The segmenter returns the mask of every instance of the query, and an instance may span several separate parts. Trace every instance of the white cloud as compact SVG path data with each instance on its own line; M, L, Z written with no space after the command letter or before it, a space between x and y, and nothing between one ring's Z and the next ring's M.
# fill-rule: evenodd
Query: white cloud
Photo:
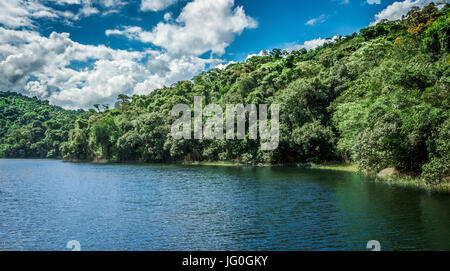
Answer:
M100 12L97 8L90 6L83 6L79 11L79 15L85 16L88 17L88 16L96 14Z
M105 7L110 8L119 8L127 4L126 1L118 0L100 0L100 4ZM75 1L73 0L68 0L71 1ZM74 0L76 1L78 0Z
M255 56L268 56L269 54L270 53L266 50L262 50L257 54L251 54L246 57L245 61L246 61L251 58Z
M214 63L218 60L204 59L193 56L187 56L175 58L165 53L150 50L141 52L132 51L116 50L103 46L85 45L72 41L67 33L53 33L48 37L42 37L39 33L32 31L25 31L11 30L0 27L0 90L11 90L21 92L25 94L47 99L53 104L61 105L67 108L87 108L96 103L113 103L118 95L122 93L133 94L147 94L156 88L184 79L188 79L205 69L205 64ZM90 67L76 69L70 65L74 62L91 63Z
M127 2L122 0L46 0L52 2L58 5L64 6L65 5L74 5L91 6L95 4L98 4L104 7L109 8L119 8L127 4Z
M175 22L161 22L151 31L146 31L139 27L127 27L122 30L107 30L106 35L124 35L128 38L138 40L145 43L150 43L163 48L172 54L195 55L201 55L210 51L215 54L220 55L224 54L225 50L234 39L235 35L241 34L244 29L257 27L257 23L254 19L246 15L242 7L239 6L233 9L234 4L234 0L217 0L213 1L205 0L195 0L186 5Z
M7 2L0 1L3 8L0 13L10 16L8 26L0 20L0 91L10 90L49 100L53 104L60 105L66 108L90 108L94 103L113 104L118 94L147 94L154 90L181 80L190 79L207 67L225 67L222 60L213 57L205 58L199 57L208 52L219 55L223 54L227 46L246 28L256 27L256 22L246 15L242 7L234 7L234 0L218 0L214 1L196 0L186 5L176 20L168 15L150 33L138 27L128 27L123 30L110 30L106 34L122 34L128 37L157 45L162 49L149 49L141 51L117 50L101 45L96 46L83 44L73 41L68 33L52 33L48 36L42 36L36 29L34 23L35 18L53 17L50 9L32 0L34 6L19 6L17 1L8 0ZM75 14L68 12L53 15L73 20L92 14L104 15L103 6L112 10L121 6L122 1L99 0L95 2L88 0L51 0L58 5L78 5L79 10Z
M391 21L398 20L402 19L403 16L407 14L412 7L417 6L421 8L431 3L432 2L437 3L441 3L446 1L432 0L407 0L403 1L397 1L388 6L383 10L379 13L375 15L375 21L369 25L374 25L378 23L383 20L387 20Z
M66 4L70 5L77 4L81 4L81 0L50 0L53 2L59 5L66 5Z
M47 7L43 5L37 1L15 0L2 0L0 3L0 23L6 26L11 28L24 27L29 27L33 26L33 19L42 18L55 18L59 16L52 9Z
M319 38L311 40L306 41L302 44L292 43L288 43L283 46L284 50L290 52L294 50L298 50L302 49L311 50L315 49L320 46L324 45L326 43L331 43L335 42L338 38L338 36L334 36L333 38L329 39L325 39ZM245 61L255 56L267 56L271 53L267 50L262 50L257 54L251 54L246 57Z
M86 106L99 99L110 99L118 90L126 91L124 84L119 84L118 79L124 79L122 73L131 72L138 73L141 65L136 61L143 57L140 53L115 50L102 46L93 46L83 45L72 41L67 33L52 33L48 38L42 37L39 33L30 31L17 31L0 28L0 70L2 74L0 81L1 90L28 90L29 94L36 95L42 98L47 98L53 103L65 105L71 107ZM89 60L95 61L92 69L78 71L69 67L72 61L80 61L85 62ZM6 44L14 44L14 46L3 46Z
M0 25L13 29L22 27L31 28L35 28L35 19L49 19L53 20L58 19L62 19L67 23L78 20L81 18L100 13L99 9L97 7L101 7L106 10L102 14L109 14L111 11L119 9L127 3L120 0L98 0L94 2L91 0L49 0L45 1L33 0L0 0ZM75 5L79 8L76 13L67 10L63 11L54 9L44 5L47 1L60 6ZM96 4L97 8L93 5Z
M235 64L238 62L234 61L229 61L229 62L225 64L221 63L215 66L214 68L216 68L222 70L226 69L229 65Z
M141 2L140 9L143 11L159 11L164 10L170 6L179 1L177 0L142 0Z
M298 50L303 48L307 50L312 50L316 48L325 44L326 43L330 43L335 42L338 37L336 36L335 36L331 39L325 39L319 38L307 41L306 41L302 44L289 44L286 49L287 51Z
M327 18L328 17L324 14L320 15L319 17L308 20L305 24L305 25L309 25L312 26L318 23L322 23L326 21Z
M371 5L376 4L380 4L381 2L381 0L367 0L367 3Z

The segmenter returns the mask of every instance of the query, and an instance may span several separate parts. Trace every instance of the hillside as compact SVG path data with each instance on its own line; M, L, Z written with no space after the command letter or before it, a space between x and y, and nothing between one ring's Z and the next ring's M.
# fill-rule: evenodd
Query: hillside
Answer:
M310 52L303 49L290 52L275 49L267 56L255 56L242 63L232 64L222 70L214 69L200 74L189 81L183 81L143 96L120 96L114 110L104 106L103 112L82 114L62 110L37 100L2 93L0 103L1 125L0 155L6 157L57 157L59 144L64 160L93 160L157 162L196 161L231 161L249 164L267 163L271 164L343 161L357 164L360 169L376 172L384 168L393 167L413 175L419 175L431 182L441 182L450 175L450 112L449 108L450 76L450 9L449 5L439 10L432 4L422 10L413 9L403 21L381 23L361 30L359 34L341 37ZM223 107L227 104L280 104L280 147L273 151L261 151L259 140L174 140L170 135L170 126L175 119L170 114L173 106L180 103L193 105L194 96L202 96L204 104L216 103Z
M61 143L68 140L68 134L70 130L74 128L74 124L78 117L82 115L84 111L67 111L60 107L49 105L48 101L42 101L36 98L30 98L16 93L8 92L0 92L0 157L25 158L56 158L61 156L59 148Z

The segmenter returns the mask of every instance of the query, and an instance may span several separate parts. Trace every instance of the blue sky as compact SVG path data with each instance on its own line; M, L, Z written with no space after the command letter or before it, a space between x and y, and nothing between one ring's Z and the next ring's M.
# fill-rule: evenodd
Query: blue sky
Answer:
M347 2L339 0L318 0L312 1L290 0L263 0L235 0L235 6L243 6L246 14L258 21L258 28L245 30L240 36L236 36L235 40L228 48L223 58L228 60L243 61L249 53L258 53L261 49L281 48L292 43L300 43L317 38L331 38L335 35L345 35L357 32L374 21L374 16L395 1L391 0L380 0L380 4L368 4L367 0L351 0ZM107 37L104 31L121 26L139 26L149 31L159 22L164 20L164 15L169 12L176 18L189 0L180 1L164 10L143 12L140 8L140 1L136 0L128 2L119 12L106 16L91 16L81 19L72 26L52 21L41 20L42 28L41 34L48 36L52 31L70 33L72 39L81 43L94 45L105 44L116 49L128 49L141 50L150 46L148 44L131 41L125 38ZM322 20L317 21L314 25L305 25L308 21L322 16ZM65 7L74 12L79 8L76 4ZM52 4L55 9L58 5Z
M277 0L105 0L1 0L0 8L0 91L11 90L48 100L52 103L69 108L88 108L95 103L113 103L118 94L148 94L153 90L180 80L185 80L211 67L222 67L231 61L244 61L248 55L257 54L264 49L314 48L336 35L348 35L382 19L392 20L401 18L412 6L425 6L431 0L317 0L313 1Z

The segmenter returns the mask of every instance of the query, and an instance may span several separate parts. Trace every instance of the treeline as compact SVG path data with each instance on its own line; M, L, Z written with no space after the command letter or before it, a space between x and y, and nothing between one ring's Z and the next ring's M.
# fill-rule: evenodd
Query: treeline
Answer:
M255 56L242 63L233 64L222 70L214 69L200 74L189 81L183 81L143 96L120 95L114 109L96 104L97 112L78 114L60 111L60 118L69 118L65 126L58 126L63 136L57 140L63 158L67 160L94 160L160 162L191 161L231 161L249 164L267 163L271 164L343 161L355 163L362 169L376 172L384 168L394 167L403 172L419 175L431 182L441 182L450 176L450 121L449 116L450 64L450 9L449 4L439 10L433 3L421 9L413 8L403 21L385 22L363 29L359 33L339 38L311 51L303 49L290 52L275 49L266 56ZM175 140L170 136L171 125L175 119L171 114L172 106L182 103L193 106L194 96L202 96L204 104L216 103L225 108L225 104L269 104L276 103L280 105L280 147L273 151L261 151L259 140L196 140ZM0 155L12 157L11 146L18 142L13 135L34 126L31 122L19 122L15 127L9 126L16 121L11 120L2 135L12 139L1 139ZM51 155L58 152L53 146ZM46 129L50 135L53 128ZM6 107L15 107L7 102Z

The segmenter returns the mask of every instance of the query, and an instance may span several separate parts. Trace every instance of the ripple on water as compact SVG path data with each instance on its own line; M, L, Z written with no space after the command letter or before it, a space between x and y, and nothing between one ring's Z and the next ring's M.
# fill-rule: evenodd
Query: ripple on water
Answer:
M450 250L450 197L422 193L405 189L393 189L387 185L373 183L355 174L331 171L292 168L202 167L167 165L105 165L64 163L54 160L13 160L3 159L0 166L0 250L20 249L29 250L64 250L68 240L79 240L84 250L325 250L364 250L368 240L380 240L383 250L416 249L429 249Z

